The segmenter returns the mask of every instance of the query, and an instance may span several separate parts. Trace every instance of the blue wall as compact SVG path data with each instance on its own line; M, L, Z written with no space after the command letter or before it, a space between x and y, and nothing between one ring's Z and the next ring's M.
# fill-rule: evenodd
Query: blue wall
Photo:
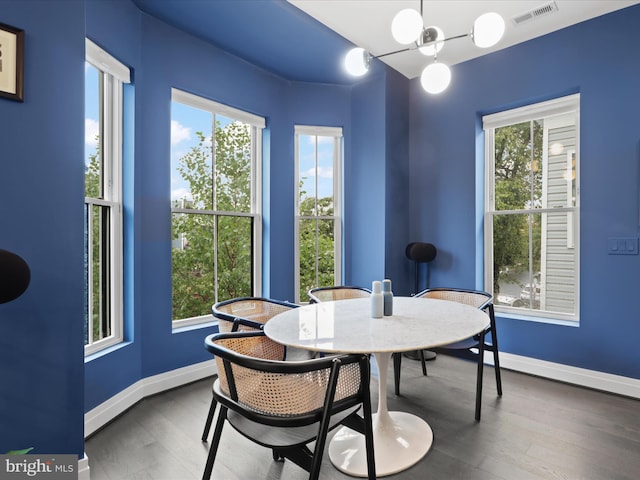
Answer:
M481 251L476 248L476 242L483 237L476 213L476 198L482 198L481 183L476 183L476 169L482 165L480 118L484 114L577 92L581 93L581 307L579 328L499 318L500 350L536 358L640 379L636 339L639 333L640 305L635 298L640 274L640 256L607 256L607 238L611 236L639 236L639 191L640 87L640 64L635 53L640 47L640 6L634 6L453 67L451 87L439 97L424 94L417 79L411 84L411 160L410 175L412 235L435 244L439 253L431 268L431 286L481 287L477 282Z
M407 181L409 177L409 118L407 114L409 107L409 84L404 76L390 69L387 75L385 102L385 135L386 139L385 152L385 185L386 189L385 200L386 221L385 232L385 277L392 279L392 288L395 295L410 295L414 293L414 264L405 257L406 245L411 241L410 232L411 219Z
M0 98L0 219L0 248L15 252L26 260L31 270L31 283L24 295L11 303L0 305L0 454L15 448L34 447L34 453L83 453L83 293L84 105L84 6L82 2L29 2L8 0L1 3L1 22L25 30L25 67L24 104Z
M372 280L381 280L384 276L384 247L386 214L385 205L385 195L386 191L384 177L386 140L384 127L385 105L385 75L380 73L371 76L354 88L351 103L353 119L350 134L345 137L345 151L350 158L349 162L345 161L344 172L345 224L345 283L370 288Z

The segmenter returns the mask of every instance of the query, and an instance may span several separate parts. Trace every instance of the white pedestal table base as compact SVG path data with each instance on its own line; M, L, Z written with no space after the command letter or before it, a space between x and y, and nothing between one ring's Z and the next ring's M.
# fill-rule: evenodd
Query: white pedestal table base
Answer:
M376 469L377 477L387 476L406 470L422 459L430 449L433 442L433 433L427 422L412 414L404 412L389 412L387 408L386 395L386 379L390 353L376 353L375 356L379 371L379 400L378 411L373 417L374 445ZM329 445L329 456L335 467L346 474L358 477L367 477L366 449L364 436L344 426L334 436Z

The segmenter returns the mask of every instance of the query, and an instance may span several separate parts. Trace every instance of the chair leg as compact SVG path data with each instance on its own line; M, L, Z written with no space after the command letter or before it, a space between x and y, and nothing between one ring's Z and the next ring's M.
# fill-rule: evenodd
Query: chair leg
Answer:
M402 353L395 352L393 355L394 381L395 395L398 396L400 395L400 375L401 367Z
M394 379L395 395L398 396L400 395L400 387L399 389L400 382L401 362L403 354L397 352L393 354L394 368ZM427 377L426 361L424 355L424 350L418 350L419 355L421 363L423 375Z
M216 408L217 404L216 399L212 397L210 408L208 414L205 425L201 440L204 442L207 442L210 429L212 423Z
M497 348L493 345L494 367L496 380L497 392L499 396L502 396L501 369L500 371L499 357Z
M426 360L425 359L424 350L420 348L419 353L420 359L422 367L422 371L424 376L427 376Z
M363 413L365 428L365 444L367 463L368 480L376 480L375 455L373 433L372 410L370 403L365 402L363 405ZM400 356L403 354L397 354Z
M363 387L362 418L364 439L365 443L368 480L376 480L375 454L374 447L373 422L373 417L370 393L370 386L367 382ZM398 373L400 368L402 353L394 353L394 370L396 364L395 359L398 358ZM398 383L395 387L399 389L399 373L398 376ZM369 377L370 374L367 370L365 378Z
M493 304L489 304L489 313L491 324L491 340L492 348L494 359L494 367L496 379L497 392L499 396L502 396L501 372L500 368L498 340L497 335L494 308Z
M476 399L475 419L479 422L481 418L481 410L482 394L483 378L484 356L484 352L485 332L481 332L479 336L480 336L478 348L479 349L478 356L477 376Z
M318 480L320 475L321 463L324 452L326 441L327 430L320 427L320 433L316 439L316 444L313 451L311 455L311 459L309 471L309 480ZM292 460L300 466L304 466L302 464L297 462L293 458Z
M222 429L224 425L224 421L226 420L227 408L221 405L213 435L202 480L210 480L217 451L221 437Z

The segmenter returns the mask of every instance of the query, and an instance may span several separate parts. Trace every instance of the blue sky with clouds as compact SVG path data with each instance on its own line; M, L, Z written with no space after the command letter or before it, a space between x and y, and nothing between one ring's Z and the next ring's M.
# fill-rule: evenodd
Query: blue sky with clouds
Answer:
M302 189L306 192L306 196L314 196L316 193L316 178L317 182L318 198L328 197L333 195L333 161L334 139L333 137L320 136L300 135L299 155L300 159L299 172L299 178L302 182Z
M88 63L85 63L85 164L86 166L90 155L96 153L97 144L96 139L99 131L98 114L99 116L98 93L98 70Z

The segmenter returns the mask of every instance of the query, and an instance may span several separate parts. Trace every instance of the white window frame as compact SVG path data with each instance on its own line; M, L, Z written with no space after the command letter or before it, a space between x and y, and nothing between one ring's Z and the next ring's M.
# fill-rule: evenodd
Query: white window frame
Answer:
M483 127L485 135L485 161L484 165L485 179L484 220L484 274L485 290L493 293L493 216L498 214L521 213L530 213L567 212L567 222L571 222L567 235L567 247L574 250L575 295L574 300L575 309L572 314L531 309L524 310L519 308L496 304L496 312L502 313L505 317L576 326L579 322L580 314L580 254L579 250L580 214L579 154L580 134L580 93L568 96L483 116ZM561 121L569 115L574 119L576 132L576 146L566 153L576 157L576 197L574 207L569 201L566 207L558 208L538 208L496 212L494 189L495 165L494 158L495 146L494 129L536 119L545 118L545 130L548 128L548 117L553 117ZM543 166L547 164L548 147L546 143L548 138L545 131L543 150ZM569 177L567 199L571 200L571 180ZM541 299L544 294L545 286L541 285Z
M111 294L109 300L110 310L111 335L96 341L92 341L90 332L92 331L91 280L86 287L88 294L88 322L89 342L84 346L85 357L123 341L123 218L122 193L123 84L131 82L129 68L117 60L90 40L86 38L85 49L86 61L101 71L103 84L103 101L102 136L101 141L104 179L103 186L103 199L85 197L90 225L91 207L95 205L107 207L110 213L110 236L109 240L110 256L110 281L109 290ZM88 279L92 278L90 255L88 261ZM92 246L91 229L88 230L88 245Z
M238 216L254 217L253 232L253 285L254 297L262 295L262 160L262 146L263 130L266 126L265 118L224 104L177 89L171 88L172 101L209 112L214 116L220 115L249 124L252 132L251 189L251 213L212 211L183 208L171 208L171 213L211 214L217 216L227 214ZM210 313L205 315L182 319L172 320L172 326L173 330L216 321Z
M301 219L334 220L334 281L335 285L343 284L342 271L342 176L343 152L343 131L341 127L294 125L295 137L294 143L295 155L295 192L294 196L295 200L294 254L295 258L295 302L300 303L300 275L299 266L300 262L299 225ZM299 216L300 201L299 168L300 163L299 152L300 135L334 137L333 162L333 192L334 212L333 216ZM318 178L316 174L316 183Z
M573 197L573 190L572 173L573 175L572 163L577 161L577 155L576 153L577 149L573 148L566 151L567 161L567 170L566 175L567 187L566 185L567 193L567 204L571 204ZM575 235L575 223L573 219L575 213L571 212L567 212L567 222L569 226L572 226L567 233L567 248L576 248Z

